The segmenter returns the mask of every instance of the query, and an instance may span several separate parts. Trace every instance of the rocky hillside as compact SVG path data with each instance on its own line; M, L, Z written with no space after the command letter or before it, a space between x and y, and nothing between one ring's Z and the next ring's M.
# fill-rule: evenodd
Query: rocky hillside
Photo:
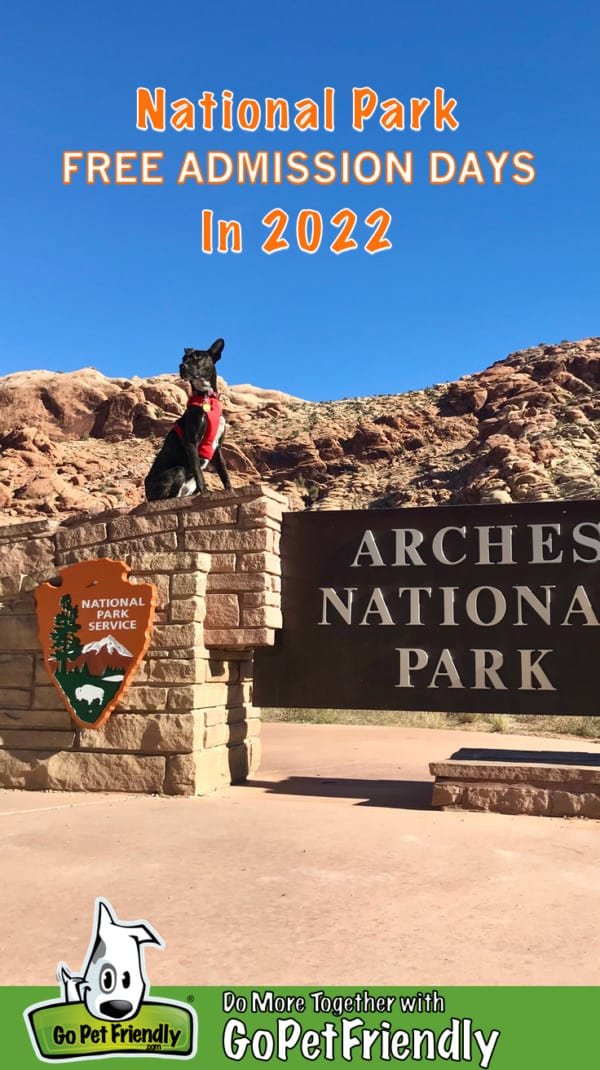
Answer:
M234 485L263 479L288 495L293 508L382 508L408 504L442 504L600 497L600 337L521 350L483 371L452 382L409 393L311 403L278 392L220 382L229 426L225 450ZM141 502L143 495L143 480L161 440L187 401L183 384L175 376L164 375L148 379L110 379L88 367L74 373L24 372L0 378L0 507L2 524L26 517L59 516ZM213 475L209 481L216 490L219 481Z

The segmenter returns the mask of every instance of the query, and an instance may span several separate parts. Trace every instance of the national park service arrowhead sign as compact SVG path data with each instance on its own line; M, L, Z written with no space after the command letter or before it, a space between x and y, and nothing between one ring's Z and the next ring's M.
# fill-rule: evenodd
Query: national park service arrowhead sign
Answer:
M151 583L133 584L128 577L128 568L122 561L99 559L79 562L61 569L61 586L44 583L35 591L40 639L47 671L73 720L81 727L100 727L123 696L149 644L156 601L156 588Z

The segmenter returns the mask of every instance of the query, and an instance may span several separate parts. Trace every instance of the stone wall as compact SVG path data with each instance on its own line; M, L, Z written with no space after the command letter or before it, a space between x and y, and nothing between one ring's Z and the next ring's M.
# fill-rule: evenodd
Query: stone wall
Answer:
M126 791L175 794L202 794L231 782L239 782L258 767L260 756L260 711L252 706L252 648L271 644L281 624L279 538L285 499L268 487L261 485L141 506L132 511L118 510L63 522L39 521L0 528L0 786L39 790ZM155 583L159 596L150 646L125 696L101 729L79 729L70 717L45 671L38 634L33 590L42 582L55 579L59 567L86 558L119 558L131 567L131 578Z

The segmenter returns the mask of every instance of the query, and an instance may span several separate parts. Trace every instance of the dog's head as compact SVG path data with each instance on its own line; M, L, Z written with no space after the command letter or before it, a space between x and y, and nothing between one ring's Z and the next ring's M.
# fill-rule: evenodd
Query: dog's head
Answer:
M79 995L89 1011L94 1017L106 1020L125 1020L136 1015L147 989L148 984L144 968L142 945L148 943L163 947L162 939L145 923L129 925L120 923L111 912L110 904L103 900L98 900L95 942L85 966L83 977L79 985Z
M194 390L201 392L210 389L216 390L217 385L216 362L220 359L224 345L224 340L219 337L208 350L201 350L186 348L180 366L180 375L183 380L190 382Z

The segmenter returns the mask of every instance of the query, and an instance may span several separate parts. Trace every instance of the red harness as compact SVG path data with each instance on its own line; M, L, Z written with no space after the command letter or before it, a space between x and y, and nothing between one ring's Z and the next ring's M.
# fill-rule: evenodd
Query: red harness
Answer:
M206 427L204 435L198 446L198 456L210 462L218 445L223 429L223 411L221 402L217 394L211 395L193 395L188 399L187 407L200 407L206 414ZM183 441L184 433L180 419L174 424L174 430Z

